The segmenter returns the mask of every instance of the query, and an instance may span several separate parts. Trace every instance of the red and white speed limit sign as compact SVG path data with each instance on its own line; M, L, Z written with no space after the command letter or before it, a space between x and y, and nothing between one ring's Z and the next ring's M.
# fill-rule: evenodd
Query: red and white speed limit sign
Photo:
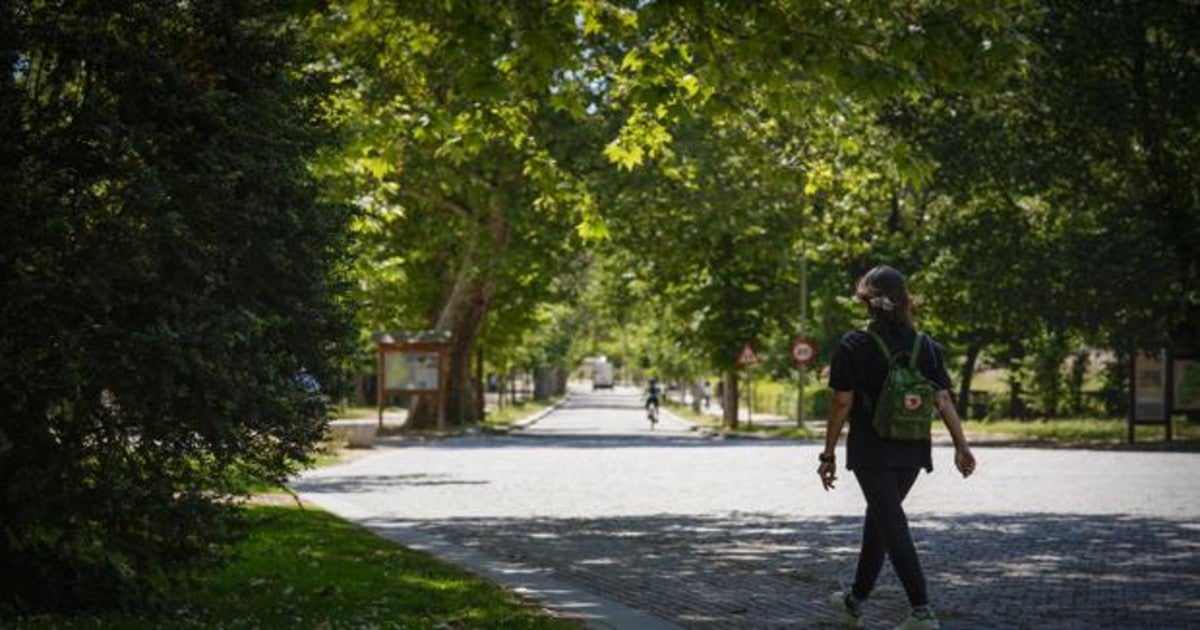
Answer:
M817 345L815 341L804 337L797 337L793 342L790 349L790 355L799 367L806 367L814 361L818 353Z

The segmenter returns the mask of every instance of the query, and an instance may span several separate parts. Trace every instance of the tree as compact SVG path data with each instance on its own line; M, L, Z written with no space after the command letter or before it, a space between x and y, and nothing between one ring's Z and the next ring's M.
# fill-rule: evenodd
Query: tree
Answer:
M1200 347L1200 296L1186 288L1200 283L1200 249L1200 155L1197 132L1200 127L1200 59L1196 54L1200 7L1187 1L1107 3L1048 0L1043 28L1037 33L1043 54L1033 61L1028 93L1029 109L1042 113L1025 128L1031 137L1039 137L1053 162L1046 165L1053 178L1045 196L1050 204L1071 214L1080 228L1074 243L1084 257L1069 285L1087 296L1092 317L1101 313L1101 326L1089 326L1091 333L1106 330L1117 348L1160 345L1167 339L1183 347Z
M934 288L931 312L967 351L961 395L965 400L975 359L983 349L998 343L1016 375L1023 355L1033 352L1044 411L1056 410L1061 377L1057 365L1073 348L1064 341L1113 347L1124 357L1136 345L1161 345L1167 338L1184 347L1197 344L1195 294L1181 289L1196 283L1197 180L1193 137L1198 115L1194 25L1200 12L1190 3L1093 3L1055 0L1042 3L1038 21L1028 30L1032 44L1024 74L1011 76L1007 88L980 97L947 90L895 110L887 122L927 151L940 166L929 190L938 201L939 229L931 249L939 253L923 284Z
M354 138L345 151L327 165L336 178L344 169L357 176L343 181L346 198L357 199L366 212L359 231L375 260L390 260L393 297L368 296L377 303L366 325L440 329L452 332L447 416L452 425L474 421L478 412L470 368L479 333L497 303L528 323L572 241L582 208L588 208L590 197L573 169L588 154L571 151L571 132L585 130L579 81L571 78L578 40L574 8L568 3L548 3L536 9L522 2L467 2L403 4L358 0L332 7L324 40L330 55L329 68L339 73L342 87L335 102ZM430 409L418 406L409 419L412 426L428 426L436 418ZM377 274L367 267L364 275L369 281Z
M346 317L336 303L347 208L320 202L305 161L328 136L317 106L319 81L302 81L292 16L265 2L168 3L125 2L119 12L87 3L10 2L0 15L0 184L6 195L0 219L0 321L7 333L0 342L0 429L14 446L0 455L0 608L34 609L129 605L144 601L173 569L211 561L237 521L232 498L245 493L247 479L280 482L295 471L324 430L324 405L305 384L310 376L330 383Z
M758 343L775 320L792 316L794 309L785 307L794 303L798 259L789 260L803 208L778 201L778 190L763 181L775 174L764 165L778 157L766 140L732 127L703 127L674 142L665 169L686 174L674 179L653 173L627 175L611 196L600 196L612 217L609 222L613 242L638 262L628 272L647 287L658 307L654 315L669 326L667 337L683 347L696 348L710 366L724 372L730 394L726 422L736 424L736 357L745 342Z

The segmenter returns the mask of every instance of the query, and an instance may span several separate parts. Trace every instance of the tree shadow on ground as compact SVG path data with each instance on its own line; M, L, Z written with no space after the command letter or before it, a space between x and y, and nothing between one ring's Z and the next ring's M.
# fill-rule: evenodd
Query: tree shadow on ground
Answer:
M719 517L666 515L595 519L462 519L420 522L418 527L445 540L479 550L490 558L551 569L570 583L693 628L836 627L823 600L853 575L861 524L858 517L820 517L792 520L761 514L734 514ZM933 599L945 628L1137 628L1200 627L1200 524L1129 516L1025 514L1019 515L913 516L912 523ZM907 614L907 603L890 567L886 567L867 610L867 627L891 627ZM363 523L380 531L413 525L379 520Z
M474 485L489 485L491 481L483 480L462 479L448 474L429 474L417 473L412 474L378 475L356 475L340 477L325 477L318 480L296 482L295 486L305 492L350 493L363 493L377 491L381 489L393 489L403 487L420 487Z
M535 433L524 433L519 436L486 436L448 439L444 440L415 440L403 438L384 438L375 440L377 445L394 448L421 448L446 450L513 449L545 448L550 449L609 449L618 448L631 449L654 448L795 448L799 446L821 446L816 440L804 441L781 439L727 439L704 435L694 431L664 430L657 434L647 433L643 434L621 433L604 434L575 432L569 429L549 430L540 429Z

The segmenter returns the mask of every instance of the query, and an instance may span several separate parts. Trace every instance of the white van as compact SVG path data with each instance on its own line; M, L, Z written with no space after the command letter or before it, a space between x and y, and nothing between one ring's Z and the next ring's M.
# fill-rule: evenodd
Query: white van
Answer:
M593 362L593 390L600 389L610 389L614 387L613 365L605 360L598 360Z

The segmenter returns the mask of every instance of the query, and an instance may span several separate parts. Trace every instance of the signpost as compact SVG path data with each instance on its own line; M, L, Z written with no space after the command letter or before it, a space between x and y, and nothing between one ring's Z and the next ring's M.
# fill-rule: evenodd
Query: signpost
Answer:
M796 364L799 374L798 378L799 384L797 411L797 426L803 428L805 419L804 408L806 373L807 369L816 358L818 353L816 341L806 338L802 333L794 339L788 352Z
M793 342L791 346L790 354L797 366L802 369L807 368L815 359L817 355L817 345L815 341L799 335Z
M379 424L382 428L385 403L390 394L409 394L425 400L432 398L436 401L438 430L444 429L447 385L448 358L450 335L448 331L401 331L376 333L373 337L378 346L378 377L377 396Z
M750 342L746 342L737 359L737 365L746 370L747 423L752 425L752 380L750 376L750 368L760 363L760 359L754 351Z
M817 347L815 343L805 337L805 330L807 315L807 273L806 256L801 256L801 278L800 317L798 334L791 347L789 353L798 366L797 427L803 429L805 418L805 395L806 369L817 356Z
M756 365L761 361L754 351L750 343L746 342L737 359L737 364L739 367L746 368Z

